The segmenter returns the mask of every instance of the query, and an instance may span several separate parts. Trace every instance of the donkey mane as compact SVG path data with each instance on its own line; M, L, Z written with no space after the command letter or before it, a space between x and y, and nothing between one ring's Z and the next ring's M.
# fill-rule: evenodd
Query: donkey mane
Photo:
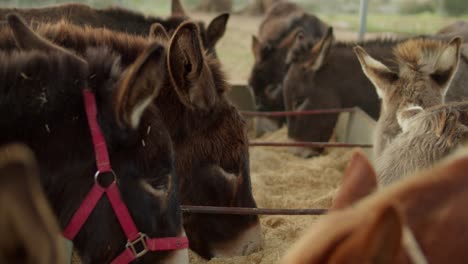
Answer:
M144 14L137 11L132 10L124 8L117 6L111 6L101 9L97 9L98 12L104 14L114 14L118 16L119 17L121 17L122 21L126 21L130 20L139 22L140 23L160 23L165 20L158 17L153 16L149 15L144 15Z
M447 45L445 42L439 40L427 39L411 39L407 41L403 42L393 48L394 55L400 66L405 66L419 72L423 72L427 71L426 67L431 67L441 54L443 47Z
M33 28L35 32L58 45L71 50L79 54L85 54L88 47L104 47L120 55L122 64L127 66L134 62L137 58L149 44L149 41L144 37L122 33L103 28L95 28L87 26L81 27L62 19L57 23L45 23L37 25ZM9 27L0 27L0 49L3 51L11 51L17 49L14 37Z
M358 41L336 41L333 45L333 47L340 48L351 48L357 45L368 47L381 46L386 46L386 47L390 46L390 47L401 42L407 40L405 39L404 39L392 36L383 36L385 37L380 37L375 39Z
M12 13L16 13L22 15L30 24L34 24L48 22L57 22L63 19L69 20L71 23L82 26L89 25L100 28L105 27L120 32L136 35L145 36L149 33L150 27L153 23L160 23L167 27L177 27L183 21L188 18L178 17L178 21L169 17L168 19L150 16L134 11L119 7L109 7L101 9L95 9L85 4L75 3L62 4L54 5L38 8L0 8L0 18L4 19L7 14ZM123 21L127 21L125 24Z
M60 22L52 24L40 24L35 31L53 42L65 47L71 48L80 54L84 53L87 47L91 46L94 47L105 46L121 55L123 65L128 65L135 61L137 58L149 44L148 40L144 37L117 32L103 28L95 28L87 26L81 27L70 23L62 19Z
M95 28L87 26L81 27L70 23L65 20L55 23L46 23L38 25L35 30L40 35L63 47L73 50L79 54L84 54L88 47L105 47L111 51L120 55L122 67L125 67L133 63L140 54L150 45L150 41L146 38L139 36L118 32L103 28ZM212 72L215 84L219 84L218 88L223 87L217 92L222 93L226 91L228 86L225 80L225 74L217 57L205 50L205 58L208 66ZM4 46L3 42L13 42L8 45L14 45L13 38L9 29L5 30L0 30L0 44L0 48ZM11 34L6 36L2 34ZM204 37L200 36L201 40Z
M357 45L364 46L368 49L379 49L383 50L390 49L397 44L405 40L392 37L384 37L380 38L355 42L356 41L334 41L329 53L336 54L341 54L344 52L348 52L353 58L354 54L351 49ZM296 43L292 50L291 48L289 61L292 63L301 63L308 59L310 52L316 44L308 40Z

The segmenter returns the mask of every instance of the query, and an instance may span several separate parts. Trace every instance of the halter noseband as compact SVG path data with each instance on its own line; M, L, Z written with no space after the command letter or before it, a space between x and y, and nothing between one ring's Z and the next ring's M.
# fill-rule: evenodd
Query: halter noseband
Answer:
M111 262L115 264L129 263L151 251L164 251L186 249L189 243L187 237L148 238L146 234L139 232L125 204L122 200L120 194L116 181L116 176L111 166L106 143L97 121L97 108L94 93L89 89L84 89L83 94L84 102L88 123L92 138L96 161L97 171L94 177L95 182L92 188L82 202L65 229L63 235L70 240L74 239L82 227L102 196L106 194L110 203L127 238L126 249L116 258ZM105 187L101 186L98 182L100 175L109 173L113 176L113 180L111 184Z

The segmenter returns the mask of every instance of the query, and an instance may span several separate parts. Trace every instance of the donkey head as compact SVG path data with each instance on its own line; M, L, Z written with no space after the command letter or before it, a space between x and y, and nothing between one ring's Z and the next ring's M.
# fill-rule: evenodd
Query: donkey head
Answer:
M435 40L423 39L417 39L409 40L398 45L394 49L394 54L398 63L399 69L398 73L392 71L385 65L369 56L361 47L356 47L355 51L365 74L374 85L379 96L382 100L382 108L381 116L385 117L390 116L396 123L396 113L399 111L409 107L417 106L425 108L443 103L443 99L457 70L460 56L460 47L462 40L458 37L453 39L448 43Z
M20 57L29 56L28 63L17 66L16 70L21 72L26 81L16 82L15 90L28 93L27 99L45 95L40 108L33 109L35 102L24 102L25 106L18 105L23 111L10 110L12 117L8 128L2 128L5 138L24 141L36 151L41 171L41 179L56 214L62 227L66 226L95 181L96 160L81 92L83 88L89 88L96 95L98 126L104 136L115 176L109 175L102 180L109 182L115 179L123 200L138 230L151 238L181 236L183 232L177 194L177 178L174 172L173 155L171 140L157 109L151 102L158 96L164 80L154 70L164 74L166 50L163 46L156 44L150 45L126 70L122 70L119 57L103 48L89 48L81 58L43 39L30 30L19 17L10 14L8 21L19 48L24 51L11 55ZM126 238L111 206L106 198L101 198L73 242L84 262L108 263L125 249ZM143 262L168 261L173 263L188 262L187 250L150 252L140 257ZM6 101L2 107L6 112L14 102ZM32 133L17 133L26 129L25 124ZM30 119L26 124L16 121ZM12 81L5 77L4 82Z

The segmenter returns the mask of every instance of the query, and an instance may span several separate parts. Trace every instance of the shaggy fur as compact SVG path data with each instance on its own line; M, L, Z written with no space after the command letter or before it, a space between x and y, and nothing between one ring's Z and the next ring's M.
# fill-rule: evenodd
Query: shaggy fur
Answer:
M462 143L468 138L468 103L454 103L428 109L417 114L411 113L406 117L404 111L400 116L403 127L403 132L397 136L376 161L376 167L379 183L383 185L387 185L413 174L417 171L432 167L435 163L452 152Z
M459 43L452 42L450 47L447 42L442 42L437 40L423 39L413 39L400 43L394 47L395 60L398 66L398 73L382 64L377 66L378 62L372 62L373 59L362 49L355 49L360 61L364 72L372 83L377 92L382 99L382 103L380 115L374 135L374 151L377 158L401 131L401 129L397 121L397 113L409 107L419 107L426 108L443 103L445 96L457 69L459 60ZM446 53L449 49L453 49L449 56Z
M184 13L177 13L165 19L157 17L147 16L141 13L127 9L118 7L110 7L102 9L95 9L85 4L73 3L66 4L37 8L0 8L0 18L4 18L11 13L16 13L22 16L26 21L32 25L39 23L54 23L65 19L71 23L81 26L88 26L98 28L107 28L114 31L142 36L144 37L148 36L152 23L161 23L171 35L181 23L191 19ZM204 22L200 21L195 22L198 26L200 30L203 43L206 48L215 53L214 47L219 39L223 36L229 16L224 15L220 15L212 21L207 29Z
M252 207L256 206L251 190L248 157L248 142L244 120L234 106L229 103L224 94L229 87L217 58L211 53L206 52L202 45L192 44L201 42L197 27L189 27L190 39L184 38L173 47L182 47L183 51L167 54L168 63L162 72L155 71L153 76L163 82L163 86L154 102L161 114L165 126L169 131L174 146L176 157L176 172L181 177L178 185L182 204ZM56 25L42 25L36 31L58 44L73 50L82 56L84 47L106 47L121 56L124 67L134 62L135 58L151 43L139 37L113 33L105 29L82 28L62 22ZM220 242L231 241L246 229L259 224L257 216L222 216L186 215L185 228L190 240L191 248L206 258L212 257L212 251ZM10 33L3 31L1 35L0 47L4 47L11 39ZM225 179L223 171L235 175L239 180L233 182ZM204 74L202 78L195 73L188 72L197 65L201 66L200 71ZM201 109L196 102L206 102L207 94L210 102ZM194 52L198 52L197 61L189 61ZM169 64L171 57L173 62Z
M411 39L404 42L394 47L394 51L393 51L395 58L399 65L401 75L408 71L413 71L421 73L429 74L434 71L433 67L435 62L440 56L442 51L447 47L447 43L440 41L421 38L423 39Z
M109 155L116 173L123 200L127 206L139 230L151 237L179 236L182 231L181 216L175 189L177 179L173 171L174 167L171 140L155 106L150 106L144 114L137 128L122 127L118 124L119 114L115 111L120 107L115 99L118 92L123 90L127 93L141 91L144 87L125 86L122 82L132 71L125 71L120 67L119 56L103 48L89 48L82 55L84 61L57 48L50 48L48 52L32 50L19 52L14 50L8 54L0 53L0 91L1 95L0 108L3 115L0 122L2 144L13 141L21 141L28 145L35 153L38 159L42 185L62 228L67 224L94 182L93 176L96 170L95 157L83 104L81 90L86 87L94 91L98 107L99 124L108 145ZM102 198L74 242L84 263L101 263L110 262L117 254L124 250L126 239L116 218L107 200ZM173 252L158 252L144 255L145 261L160 261ZM166 196L157 197L143 188L141 181L150 183L153 188L165 190ZM164 56L164 49L152 47L147 48L151 54L150 61ZM152 77L137 75L150 81ZM151 133L147 128L152 127ZM153 214L143 213L149 211Z

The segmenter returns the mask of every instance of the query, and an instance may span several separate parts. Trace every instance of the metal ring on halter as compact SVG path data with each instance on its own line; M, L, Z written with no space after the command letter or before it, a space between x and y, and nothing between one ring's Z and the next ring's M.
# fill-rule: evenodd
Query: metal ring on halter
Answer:
M103 172L102 172L98 170L95 174L94 177L95 183L99 185L99 186L103 188L107 188L108 186L105 187L101 185L99 181L98 180L99 175L107 173L111 173L111 174L113 177L113 179L109 185L112 184L112 183L117 181L116 173L112 170L107 171Z

